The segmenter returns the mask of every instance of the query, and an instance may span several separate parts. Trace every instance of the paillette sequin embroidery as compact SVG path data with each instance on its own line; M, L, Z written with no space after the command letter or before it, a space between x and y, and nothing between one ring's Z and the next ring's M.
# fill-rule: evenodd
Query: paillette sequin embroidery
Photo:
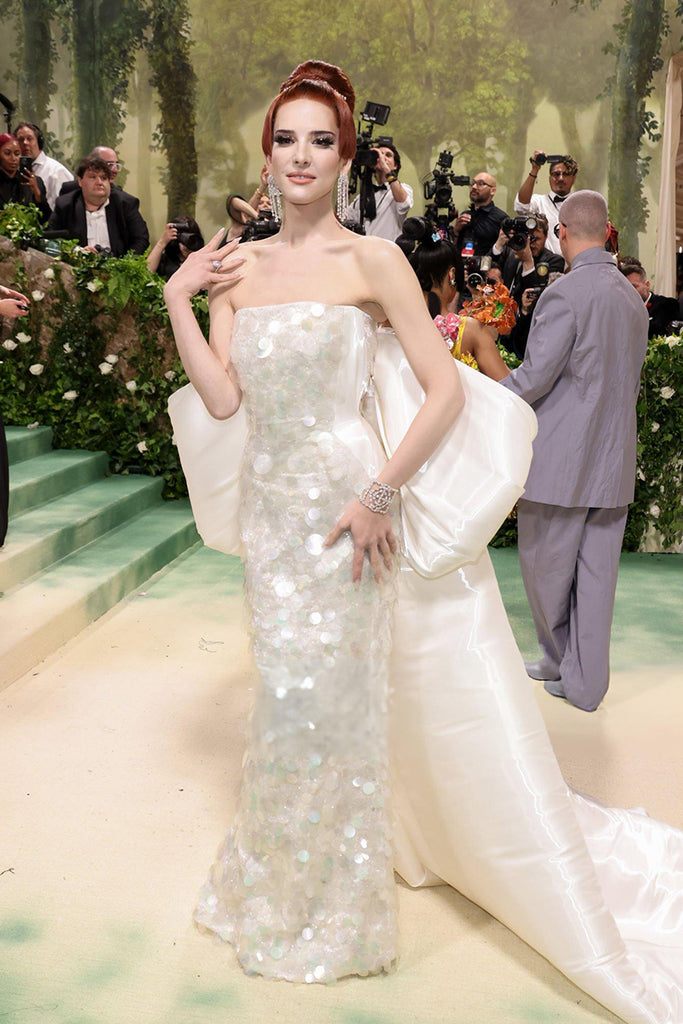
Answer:
M350 332L372 331L362 312L352 307L296 303L241 311L236 320L232 346L250 426L241 482L240 524L245 552L246 593L251 613L253 652L260 679L249 731L237 817L200 896L194 919L233 945L246 971L301 982L328 982L349 974L367 974L392 969L398 954L390 820L387 738L387 667L394 582L377 585L367 572L360 588L351 581L352 542L347 534L332 548L323 548L323 540L353 495L367 485L367 474L353 453L334 433L334 410L344 403L357 414L357 396L342 369Z

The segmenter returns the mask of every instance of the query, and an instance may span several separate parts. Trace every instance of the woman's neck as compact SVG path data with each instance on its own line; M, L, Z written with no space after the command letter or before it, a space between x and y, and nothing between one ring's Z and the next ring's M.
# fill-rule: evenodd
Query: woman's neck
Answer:
M278 235L279 240L294 248L307 244L318 242L322 243L337 240L343 228L333 213L331 206L331 198L329 195L316 202L304 205L285 203L283 211L283 225Z

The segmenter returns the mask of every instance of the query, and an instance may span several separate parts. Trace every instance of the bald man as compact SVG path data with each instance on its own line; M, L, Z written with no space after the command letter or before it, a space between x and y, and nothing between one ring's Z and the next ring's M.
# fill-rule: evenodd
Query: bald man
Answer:
M486 255L495 243L498 237L502 221L508 216L506 212L496 206L493 201L497 187L495 178L486 172L479 172L472 181L469 195L470 207L457 218L453 226L455 241L463 250L467 241L472 241L474 248L474 255L479 256Z
M545 690L589 712L598 708L609 684L609 646L619 558L628 505L633 500L636 463L636 405L641 369L647 349L648 316L640 296L619 271L612 256L603 249L607 234L607 208L603 195L585 189L568 196L562 204L558 234L562 253L571 271L548 287L537 301L523 364L500 382L532 405L538 418L538 433L525 494L518 507L518 538L521 569L541 651L541 660L526 666L530 677L545 680Z

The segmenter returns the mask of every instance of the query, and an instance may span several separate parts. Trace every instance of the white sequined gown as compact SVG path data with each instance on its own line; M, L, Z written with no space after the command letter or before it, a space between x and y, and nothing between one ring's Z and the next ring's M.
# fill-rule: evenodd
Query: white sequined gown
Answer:
M298 305L250 310L237 314L231 352L241 383L249 430L242 468L240 518L254 657L260 680L245 757L239 812L201 897L195 920L232 943L246 971L298 981L330 981L347 974L365 974L390 968L397 957L396 913L390 822L387 739L387 669L394 582L378 586L367 572L359 588L351 581L352 542L347 534L330 550L322 543L353 495L368 483L365 467L336 433L340 417L358 422L357 398L352 384L343 390L348 334L372 337L372 321L356 308Z
M355 490L378 473L387 456L358 409L374 362L381 433L389 452L414 415L415 380L393 336L376 337L369 317L353 308L300 302L241 311L236 315L232 350L244 392L243 408L228 421L214 421L190 385L175 394L169 406L198 527L207 544L229 552L244 554L256 660L261 678L248 746L238 815L203 891L196 916L199 923L233 944L245 969L271 977L313 982L389 969L398 955L391 863L413 887L447 882L507 925L585 991L629 1024L683 1024L683 835L639 812L606 808L570 790L563 780L503 607L486 548L486 521L495 489L481 466L502 462L519 494L527 469L535 419L524 402L459 364L466 400L464 411L427 465L401 490L405 559L395 582L379 588L368 579L357 591L349 579L351 548L346 537L329 551L320 544ZM395 830L390 829L387 754L387 653L389 646L391 783Z

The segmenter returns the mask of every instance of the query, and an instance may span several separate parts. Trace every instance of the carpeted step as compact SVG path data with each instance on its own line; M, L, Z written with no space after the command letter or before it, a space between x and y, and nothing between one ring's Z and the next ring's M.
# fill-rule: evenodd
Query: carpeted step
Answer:
M56 450L21 460L16 465L10 458L10 484L9 507L10 519L29 509L103 477L108 467L109 456L104 452Z
M50 451L52 446L52 428L44 426L34 428L20 427L10 427L6 426L5 430L10 464L14 464Z
M5 546L0 557L0 591L5 593L17 584L74 552L159 501L163 484L163 479L136 475L126 476L115 476L99 480L12 518Z
M114 605L135 587L195 543L198 537L188 501L176 501L146 510L134 519L89 544L5 596L2 600L0 642L0 688L16 679Z

